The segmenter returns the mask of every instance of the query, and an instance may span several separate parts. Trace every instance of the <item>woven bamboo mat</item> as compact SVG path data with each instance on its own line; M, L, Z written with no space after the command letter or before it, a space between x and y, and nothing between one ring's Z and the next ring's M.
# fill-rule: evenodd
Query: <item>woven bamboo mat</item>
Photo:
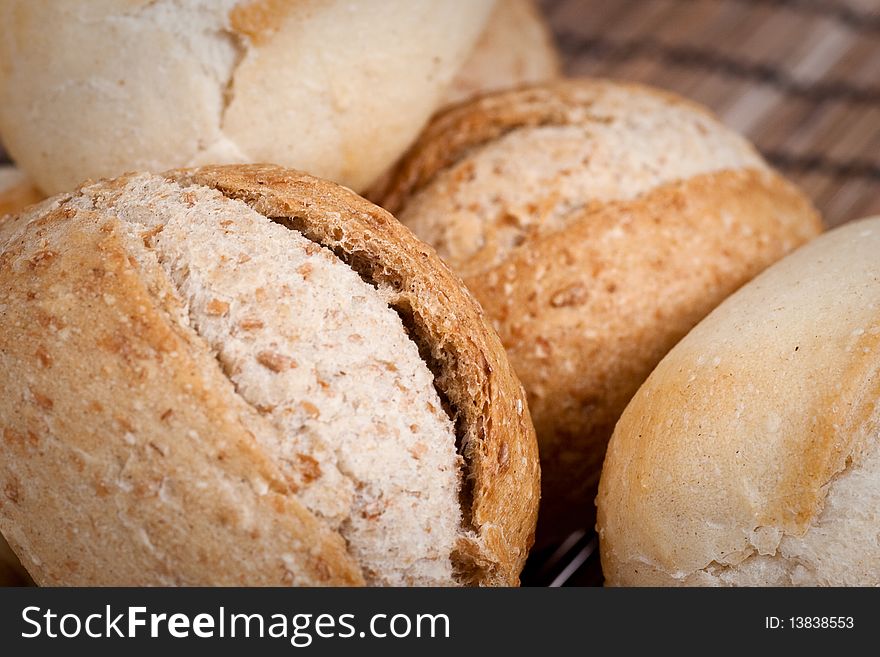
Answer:
M565 59L568 75L610 77L637 81L667 88L709 106L728 125L750 138L774 165L803 188L823 213L828 227L856 218L880 213L880 0L541 0Z

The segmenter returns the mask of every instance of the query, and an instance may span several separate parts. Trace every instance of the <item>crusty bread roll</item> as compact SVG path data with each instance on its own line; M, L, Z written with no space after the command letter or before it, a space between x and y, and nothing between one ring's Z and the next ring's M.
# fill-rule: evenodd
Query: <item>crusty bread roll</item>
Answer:
M725 301L685 337L661 362L628 406L616 428L606 457L598 499L598 524L606 583L616 585L880 585L880 257L880 216L840 227L788 256Z
M485 29L469 57L461 68L443 99L443 104L454 104L483 93L544 82L557 78L561 72L561 60L549 26L535 0L500 0L496 4Z
M45 198L22 172L12 165L0 165L0 223L5 215L17 213L24 208Z
M108 177L132 170L160 171L170 167L226 162L270 161L300 168L358 189L365 188L397 159L427 120L477 40L492 9L493 0L384 0L377 2L274 0L65 0L0 0L0 130L14 159L46 193L66 191L87 178Z
M630 397L666 352L721 300L772 262L820 231L820 221L805 197L772 171L747 142L721 125L704 109L678 97L639 86L580 80L491 95L436 117L378 195L382 203L427 242L458 272L489 314L527 391L542 453L542 504L538 531L540 543L592 522L593 500L606 444L615 423Z
M249 584L515 585L533 536L538 498L537 449L523 390L475 301L432 251L385 212L340 186L276 167L253 165L131 175L54 197L0 227L0 423L5 443L0 455L0 528L38 584L143 585Z

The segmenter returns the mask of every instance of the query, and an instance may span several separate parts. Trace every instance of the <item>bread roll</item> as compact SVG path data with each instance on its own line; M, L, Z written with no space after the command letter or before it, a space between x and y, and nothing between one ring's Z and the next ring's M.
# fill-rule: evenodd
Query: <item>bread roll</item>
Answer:
M436 117L380 194L383 204L439 253L461 276L489 314L528 393L542 455L542 504L538 535L546 541L593 522L595 489L608 437L627 402L663 355L721 300L768 265L820 231L820 221L805 197L770 169L747 142L718 123L706 110L678 97L639 86L582 79L492 95Z
M0 453L0 528L38 584L117 585L516 584L533 536L539 489L537 451L524 393L477 304L436 255L386 213L342 187L278 167L252 165L131 175L54 197L4 225L0 233L0 423L5 448Z
M614 585L830 585L843 586L880 585L880 261L880 216L839 227L782 260L720 305L666 356L632 400L618 424L608 450L598 497L598 524L606 583Z
M500 0L496 4L485 29L473 51L455 78L450 89L445 94L443 104L454 104L484 93L548 81L558 77L561 72L561 61L550 28L534 0Z
M17 213L24 208L45 198L33 185L23 173L13 166L9 165L0 165L0 223L5 215Z
M492 9L493 0L384 0L371 2L275 0L64 0L0 0L0 131L13 158L47 194L69 190L84 179L112 176L133 170L160 171L170 167L226 162L270 161L297 167L358 189L365 188L398 158L431 114L477 40Z

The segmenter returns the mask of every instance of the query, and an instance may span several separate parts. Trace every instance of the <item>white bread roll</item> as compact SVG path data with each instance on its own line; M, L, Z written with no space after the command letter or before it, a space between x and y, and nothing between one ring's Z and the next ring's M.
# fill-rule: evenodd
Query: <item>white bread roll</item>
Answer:
M273 162L297 167L361 190L397 159L438 105L440 98L479 37L494 0L377 0L358 2L343 0L101 0L0 0L0 131L13 158L47 194L67 190L85 179L118 175L131 170L159 171L171 167L223 162Z
M562 81L485 96L437 115L375 196L381 204L432 246L462 278L490 316L528 393L541 450L543 483L538 541L548 543L593 522L594 500L605 448L615 423L631 397L669 349L732 291L822 230L818 215L801 192L769 168L753 147L697 104L656 89L611 81L582 79Z
M537 450L523 392L478 306L439 259L388 214L337 185L275 167L237 166L128 176L54 197L0 226L0 423L5 448L0 453L0 529L39 584L147 585L212 584L343 584L400 585L516 584L534 532L538 495Z
M613 585L834 585L839 586L880 585L880 226L880 216L846 225L821 237L782 260L721 304L666 356L627 407L610 442L598 496L598 525L606 583Z
M535 0L500 0L496 4L485 29L471 54L460 70L443 99L443 105L458 103L484 93L549 81L561 75L561 60L549 26Z
M18 169L11 165L0 165L0 223L5 215L14 214L26 207L45 198L34 186L28 178Z

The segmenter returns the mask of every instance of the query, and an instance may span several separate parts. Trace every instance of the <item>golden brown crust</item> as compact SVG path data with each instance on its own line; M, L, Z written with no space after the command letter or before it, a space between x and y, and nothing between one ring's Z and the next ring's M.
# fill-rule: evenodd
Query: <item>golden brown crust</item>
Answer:
M344 188L322 180L269 165L207 167L193 171L171 172L170 177L184 184L203 184L244 202L266 216L284 218L310 239L331 248L371 283L394 291L389 303L404 316L435 372L436 384L455 412L457 429L463 440L462 451L467 464L466 482L470 489L464 512L475 533L474 539L461 546L458 566L464 581L481 584L515 584L532 542L539 494L539 473L534 432L522 387L509 365L500 342L470 294L427 245L420 242L391 215Z
M254 436L274 429L237 395L202 339L174 319L174 296L164 275L138 265L131 254L135 246L116 218L76 208L66 196L23 227L21 221L0 259L0 307L5 308L0 336L0 429L5 444L0 469L0 528L40 584L361 584L364 578L338 535L305 510ZM166 176L185 185L206 185L247 203L260 213L286 221L312 239L327 245L373 282L394 290L391 303L406 318L430 362L436 366L437 384L455 411L472 489L472 508L463 509L474 530L457 555L464 583L515 585L534 533L539 486L536 443L521 385L512 372L497 337L486 325L477 304L437 257L388 214L341 187L278 167L254 165L218 167L172 172ZM103 519L88 512L95 496L113 496L117 516ZM92 186L72 199L120 188L125 178ZM105 438L126 435L125 445Z
M634 83L625 84L598 79L559 80L529 88L495 93L449 109L435 116L408 152L369 194L369 198L397 216L408 200L440 172L466 156L469 151L518 129L551 125L562 126L591 120L601 122L607 121L608 117L590 114L590 108L598 92L611 85L616 89L630 89L664 98L669 102L685 105L701 113L708 113L705 108L675 95Z

